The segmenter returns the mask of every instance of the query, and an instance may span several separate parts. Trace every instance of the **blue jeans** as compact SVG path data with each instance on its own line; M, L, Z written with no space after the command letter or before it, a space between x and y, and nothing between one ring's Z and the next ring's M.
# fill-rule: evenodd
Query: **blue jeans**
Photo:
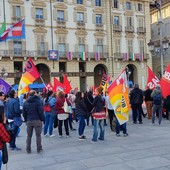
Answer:
M1 170L2 162L2 150L0 150L0 170Z
M79 130L78 128L79 132L79 136L82 136L84 132L85 126L86 126L84 116L80 116L79 119Z
M44 135L47 134L47 131L49 127L49 135L52 135L53 131L54 118L55 118L54 114L53 114L50 112L46 112L45 115L45 120L44 131Z
M156 111L158 111L159 117L159 121L158 121L160 125L162 121L162 105L156 105L154 104L152 108L152 122L154 125L155 121L155 117Z
M70 129L73 129L72 124L73 120L72 119L72 113L69 113L69 123Z
M10 145L12 148L16 148L16 143L15 145L16 139L18 132L19 127L13 124L12 125L13 133L13 137L11 141Z
M104 126L104 120L98 120L94 119L94 125L93 136L92 140L96 142L97 142L98 134L98 125L100 129L100 131L99 139L101 140L104 140L105 127Z
M120 132L120 125L122 127L123 133L124 134L128 133L127 132L126 127L126 123L125 123L121 125L119 123L116 117L116 134L119 134Z

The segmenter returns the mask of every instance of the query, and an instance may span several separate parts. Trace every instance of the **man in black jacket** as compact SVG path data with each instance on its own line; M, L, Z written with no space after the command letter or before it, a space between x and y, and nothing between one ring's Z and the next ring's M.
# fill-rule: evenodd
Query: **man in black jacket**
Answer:
M27 136L26 147L27 153L31 153L31 140L33 132L33 129L35 129L36 136L37 148L37 152L40 153L43 151L42 148L41 141L42 123L44 119L43 108L40 99L36 94L36 91L32 90L31 90L29 94L29 98L26 101L23 106L23 115L26 121L27 127Z
M137 84L135 84L134 89L131 91L130 96L130 102L132 110L133 118L133 123L136 124L137 122L137 116L138 114L138 118L139 124L142 124L142 115L143 111L142 109L143 97L143 93L141 89L139 89L139 85Z

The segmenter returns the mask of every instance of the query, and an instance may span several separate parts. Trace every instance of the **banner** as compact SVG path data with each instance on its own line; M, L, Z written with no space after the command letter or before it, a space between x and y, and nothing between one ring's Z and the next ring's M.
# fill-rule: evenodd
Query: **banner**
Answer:
M2 79L0 79L0 92L2 92L6 95L9 91L11 87L9 84Z
M160 82L161 86L162 92L163 97L166 98L169 94L170 96L170 64L169 64Z
M108 85L107 79L107 75L104 73L102 77L101 83L100 86L102 86L103 90L104 93L107 89Z
M150 89L154 89L158 83L159 85L160 83L160 81L159 80L149 67L150 66L147 66L148 70L148 76L147 85Z
M110 97L110 102L114 110L116 117L120 124L121 125L128 121L129 119L129 111L130 109L129 102L128 87L126 74L126 70L124 69L122 72L109 87L108 89L109 99Z
M6 28L6 20L3 21L5 22L3 22L1 27L0 30L0 36L5 32Z
M64 91L64 85L54 77L54 92L63 91Z
M28 85L33 83L34 81L40 77L40 75L38 71L31 58L29 58L26 63L25 67L24 68L24 73L22 75L18 88L18 96L19 96L23 93L28 92L24 89L30 90L29 89L25 87L28 86Z

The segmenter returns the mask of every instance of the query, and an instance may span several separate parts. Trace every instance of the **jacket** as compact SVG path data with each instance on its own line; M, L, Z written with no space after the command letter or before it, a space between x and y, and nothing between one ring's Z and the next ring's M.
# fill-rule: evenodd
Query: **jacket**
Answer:
M23 109L23 115L26 121L39 120L43 121L44 120L44 116L43 109L42 110L41 102L38 96L34 95L35 96L31 96L24 102Z
M81 100L80 102L76 104L76 108L75 113L79 116L88 116L88 111L86 106L84 100Z
M57 98L53 97L50 96L48 100L48 102L51 108L54 108L55 107L56 99ZM44 104L45 102L46 98L45 100L44 98ZM49 113L49 112L48 111L48 113Z
M93 107L93 100L94 100L93 96L89 96L91 95L87 96L84 100L86 106L88 111L89 111L89 113L92 111Z
M99 112L103 110L104 110L104 101L102 97L103 96L96 96L94 99L93 103L94 111L95 112Z
M0 150L2 150L3 144L3 142L8 142L9 143L11 139L10 135L9 134L6 130L3 124L1 122L0 125Z
M56 109L58 114L62 114L65 113L64 108L64 106L65 98L57 98L57 100L55 106Z
M15 98L10 98L6 103L6 114L9 115L13 115L13 117L21 117L20 108L19 104L19 100Z
M146 103L148 101L153 101L153 98L151 96L152 90L151 89L147 89L144 94Z
M155 88L157 89L153 90L152 94L151 92L151 97L154 98L156 94L160 94L162 98L162 92L160 88Z
M133 104L142 104L143 102L143 91L138 88L134 88L131 92L130 95L130 103Z

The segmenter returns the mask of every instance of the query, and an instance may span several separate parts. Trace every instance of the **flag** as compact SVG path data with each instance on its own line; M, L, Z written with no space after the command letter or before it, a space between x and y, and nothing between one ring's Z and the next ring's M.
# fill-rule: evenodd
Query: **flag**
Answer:
M81 59L84 61L86 61L86 52L82 52L81 55Z
M161 86L162 92L163 97L166 98L169 94L170 96L170 89L169 91L170 87L170 64L169 64L160 82Z
M1 35L5 32L6 28L6 20L3 21L5 22L3 22L1 27L0 30L0 35Z
M63 80L64 90L65 94L69 94L72 89L71 85L70 84L70 80L69 82L65 73L64 75L64 82Z
M108 81L107 77L108 76L104 73L102 77L101 84L99 85L103 88L103 92L105 92L107 89L108 83L107 79Z
M6 95L9 91L11 87L9 84L2 79L0 79L0 92L2 92Z
M100 54L101 53L97 52L93 54L95 54L94 58L95 56L95 61L100 61Z
M67 60L70 61L74 58L73 57L72 52L67 52Z
M159 85L160 83L160 81L159 80L149 67L150 66L147 66L148 70L148 76L147 85L150 89L154 89L158 83Z
M144 60L144 56L143 53L140 53L139 60L142 61Z
M47 83L45 87L47 91L53 91L54 89L54 88L50 82L48 83Z
M0 37L0 41L6 41L8 39L25 39L25 23L24 19L23 19L19 21L10 27L6 30L5 31Z
M58 51L56 50L49 50L48 52L48 56L49 60L58 60L59 58Z
M127 53L123 53L123 61L128 61L129 59L128 54Z
M110 102L115 112L116 117L120 124L121 125L128 121L129 119L129 112L130 108L129 103L128 86L127 83L126 70L124 69L120 75L116 78L110 86L109 85L108 91Z
M20 81L18 89L18 96L20 96L20 94L27 92L24 88L30 84L31 84L37 79L41 76L40 75L38 71L31 58L29 58L26 63L25 67L24 68L24 73L23 73L21 78Z
M54 77L54 92L63 91L64 91L64 85Z
M136 57L134 53L132 53L131 56L131 60L134 61L136 60Z

